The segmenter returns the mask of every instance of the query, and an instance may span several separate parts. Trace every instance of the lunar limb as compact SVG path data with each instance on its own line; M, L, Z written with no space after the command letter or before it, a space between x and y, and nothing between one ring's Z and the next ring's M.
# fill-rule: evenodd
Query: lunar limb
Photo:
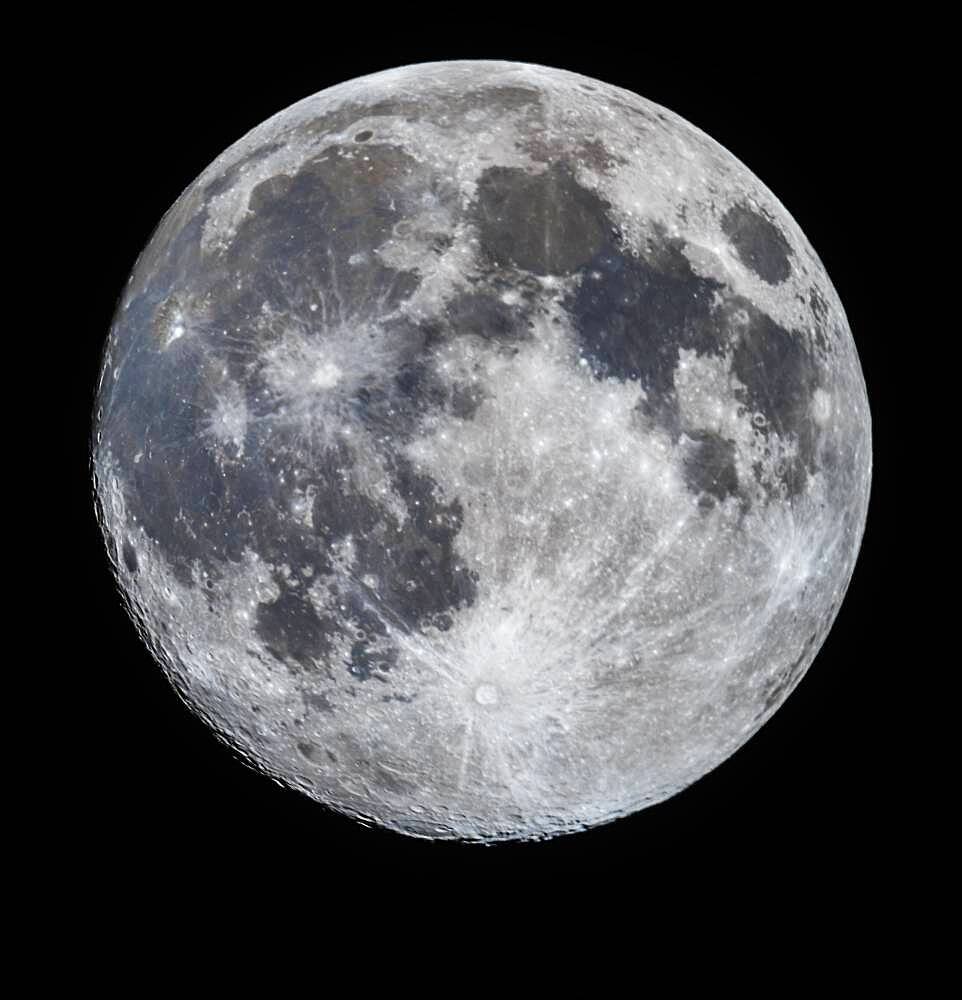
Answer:
M98 394L93 458L97 507L120 587L144 640L188 705L253 765L330 808L414 836L482 841L544 838L601 824L670 797L725 760L773 714L806 672L833 622L852 573L865 523L871 475L870 415L859 360L842 306L815 251L776 197L733 155L679 116L632 93L570 72L519 63L468 61L406 66L332 87L280 112L227 149L176 201L136 263L109 333Z

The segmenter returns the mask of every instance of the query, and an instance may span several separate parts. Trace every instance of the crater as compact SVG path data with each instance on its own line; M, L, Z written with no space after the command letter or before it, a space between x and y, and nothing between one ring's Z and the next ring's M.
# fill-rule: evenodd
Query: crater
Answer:
M732 245L743 264L768 284L776 285L786 280L791 274L790 258L792 251L783 233L766 217L747 204L739 202L727 210L721 221L722 230Z
M500 699L498 688L494 685L489 683L482 683L475 688L474 699L478 704L486 707L490 707L496 705Z
M138 570L138 559L136 551L128 539L124 543L122 549L122 557L127 570L132 574L136 574Z

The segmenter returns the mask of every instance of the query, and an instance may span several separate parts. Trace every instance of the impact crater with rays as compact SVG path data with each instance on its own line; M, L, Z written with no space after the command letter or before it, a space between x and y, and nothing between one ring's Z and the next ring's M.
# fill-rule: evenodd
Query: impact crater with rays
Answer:
M258 126L214 161L169 210L135 266L109 333L98 394L92 462L98 511L124 598L147 644L189 706L253 765L325 805L413 836L483 840L545 838L609 821L669 797L726 759L771 716L807 671L838 611L863 537L871 474L870 415L859 361L842 306L814 250L776 197L735 157L679 116L632 93L569 72L519 63L463 61L407 66L344 83L303 100Z

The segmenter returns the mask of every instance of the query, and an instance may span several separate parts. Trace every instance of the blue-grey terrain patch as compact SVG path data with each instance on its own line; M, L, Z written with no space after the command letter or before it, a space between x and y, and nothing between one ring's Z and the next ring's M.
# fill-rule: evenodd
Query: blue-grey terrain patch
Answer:
M365 407L357 417L373 430L388 430L393 437L409 439L417 432L421 418L430 411L442 410L462 419L471 419L483 399L483 392L479 386L454 383L439 376L433 361L433 351L460 337L473 337L510 352L521 342L530 338L535 296L528 297L516 305L509 306L498 297L497 283L488 275L476 281L474 288L454 294L437 313L416 320L406 316L391 320L387 326L398 341L409 345L389 386L382 385L358 394Z
M257 608L255 630L262 639L267 650L278 659L288 664L294 664L306 669L311 669L331 652L331 639L330 632L307 597L282 585L280 595L273 601L260 603Z
M709 507L729 497L738 495L739 484L735 461L735 442L711 431L703 430L688 430L685 435L693 443L686 455L683 466L686 485L697 495L701 506Z
M499 166L487 168L479 178L472 216L479 229L482 254L495 266L520 268L538 275L566 275L574 272L596 254L606 238L608 226L605 202L576 181L565 163L557 162L542 173L531 174L520 168Z
M721 223L722 230L729 240L743 264L769 284L776 285L788 279L791 274L791 248L783 233L769 218L745 203L737 203L729 208L722 218Z
M581 282L565 303L573 321L582 353L596 377L640 382L647 395L643 407L647 415L663 425L676 438L681 429L674 389L674 374L682 348L719 356L727 346L729 330L714 312L714 296L723 286L716 280L696 274L683 251L685 242L656 229L643 254L630 251L612 234L581 270Z
M320 564L316 576L329 582L337 598L336 611L318 613L301 595L289 593L290 581L277 579L283 593L277 600L262 604L255 628L268 649L281 660L301 662L322 658L339 634L351 640L348 670L358 681L381 677L394 666L398 653L384 642L388 625L411 631L431 625L445 629L451 622L448 613L474 602L477 576L457 558L453 543L463 519L458 501L444 502L433 479L415 472L405 459L392 455L392 485L406 506L407 518L400 523L394 512L350 487L350 454L342 445L316 458L307 482L314 491L313 521L317 535L272 556L277 563L284 557L318 565L317 557L348 537L353 542L355 556L347 579Z
M248 212L223 258L221 283L213 291L216 305L242 321L258 315L265 303L279 312L299 307L306 309L316 289L337 291L331 296L335 312L327 321L333 324L365 310L376 318L377 309L387 312L412 294L418 283L417 275L388 267L370 252L383 244L404 213L406 180L417 165L409 155L391 145L366 145L363 162L349 148L333 146L303 164L295 174L281 174L262 181L251 193ZM348 263L359 254L364 254L360 265ZM243 276L242 289L236 289L236 276Z
M457 295L447 302L443 311L442 337L446 333L454 337L467 335L502 344L508 344L529 338L531 325L525 309L507 305L500 299L484 291L469 291Z
M141 459L126 462L128 509L185 586L194 586L196 569L216 590L227 563L240 561L248 548L273 569L278 596L257 606L254 628L272 655L299 670L318 668L339 635L351 638L348 671L358 680L384 675L397 656L384 642L386 621L403 628L450 625L449 612L473 600L476 579L455 557L453 542L462 521L459 503L441 499L436 483L390 455L393 482L409 513L401 524L391 512L349 486L351 457L342 447L319 454L298 428L272 418L284 401L269 390L264 355L283 334L283 326L259 322L265 308L307 316L317 293L326 296L324 320L317 318L306 334L322 341L339 324L380 320L414 292L419 276L386 266L372 253L405 215L407 183L417 164L399 148L367 142L360 162L349 149L334 145L290 175L271 176L252 189L249 209L226 249L201 262L199 248L204 214L173 242L167 268L155 269L154 283L125 315L128 375L114 391L104 443L117 454ZM428 371L424 358L430 346L455 332L517 337L516 320L497 303L479 298L453 302L437 330L396 323L401 371L373 372L356 387L356 417L370 426L379 418L412 425L426 405L449 405L466 418L477 403L469 393L437 398L409 378L413 371ZM225 373L243 393L251 417L242 449L218 443L207 432ZM312 581L327 580L344 608L335 615L318 611L299 577L280 574L279 566L295 567ZM208 303L205 319L171 345L164 342L187 293ZM330 557L331 545L350 536L358 552L351 582L337 578ZM314 495L313 528L290 515L294 495ZM189 284L182 257L194 263ZM376 595L361 579L378 579Z
M736 393L750 411L761 414L767 419L761 430L765 435L773 428L780 436L797 442L796 456L787 463L781 479L789 496L796 496L804 490L809 473L814 471L817 451L817 426L813 420L811 410L814 392L818 385L818 366L809 340L801 332L787 330L745 298L730 295L725 302L725 311L733 317L733 326L738 332L733 351L732 370L744 387Z
M695 273L684 251L685 240L668 236L656 227L643 252L634 253L612 238L581 270L581 281L566 303L580 342L581 352L596 377L640 382L646 393L642 411L676 438L683 431L674 388L674 375L682 349L717 358L732 351L732 370L744 387L738 397L751 412L764 415L764 434L771 428L798 443L797 456L786 463L782 480L790 496L801 492L814 465L817 432L811 417L812 396L817 384L817 365L806 338L800 332L787 330L743 296L736 295L718 281ZM731 476L719 470L720 483L731 484ZM696 492L707 492L695 476Z
M240 557L243 532L224 532L220 517L232 517L240 528L244 525L239 513L247 506L242 495L243 484L222 474L218 456L204 437L207 416L216 404L203 360L195 347L189 347L185 365L184 354L160 351L142 328L126 340L131 346L123 361L126 378L118 380L104 423L103 439L106 447L124 459L128 513L150 539L155 540L182 584L191 584L191 564L199 562L209 574L217 575L218 560ZM252 479L253 496L263 489Z
M484 392L479 385L455 383L452 387L448 409L452 416L462 420L468 420L472 419L485 398Z

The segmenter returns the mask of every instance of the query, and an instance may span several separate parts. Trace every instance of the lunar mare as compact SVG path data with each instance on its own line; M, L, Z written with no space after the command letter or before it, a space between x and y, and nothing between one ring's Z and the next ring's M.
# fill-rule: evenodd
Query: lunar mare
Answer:
M544 838L609 821L670 797L725 760L773 714L806 672L831 626L851 576L864 529L871 474L870 415L859 361L843 308L817 255L783 206L742 163L696 127L637 95L569 72L518 63L465 61L406 66L335 86L280 112L231 146L177 199L136 263L111 328L99 383L93 452L96 503L117 577L139 632L189 706L253 765L333 809L413 836L483 840Z

